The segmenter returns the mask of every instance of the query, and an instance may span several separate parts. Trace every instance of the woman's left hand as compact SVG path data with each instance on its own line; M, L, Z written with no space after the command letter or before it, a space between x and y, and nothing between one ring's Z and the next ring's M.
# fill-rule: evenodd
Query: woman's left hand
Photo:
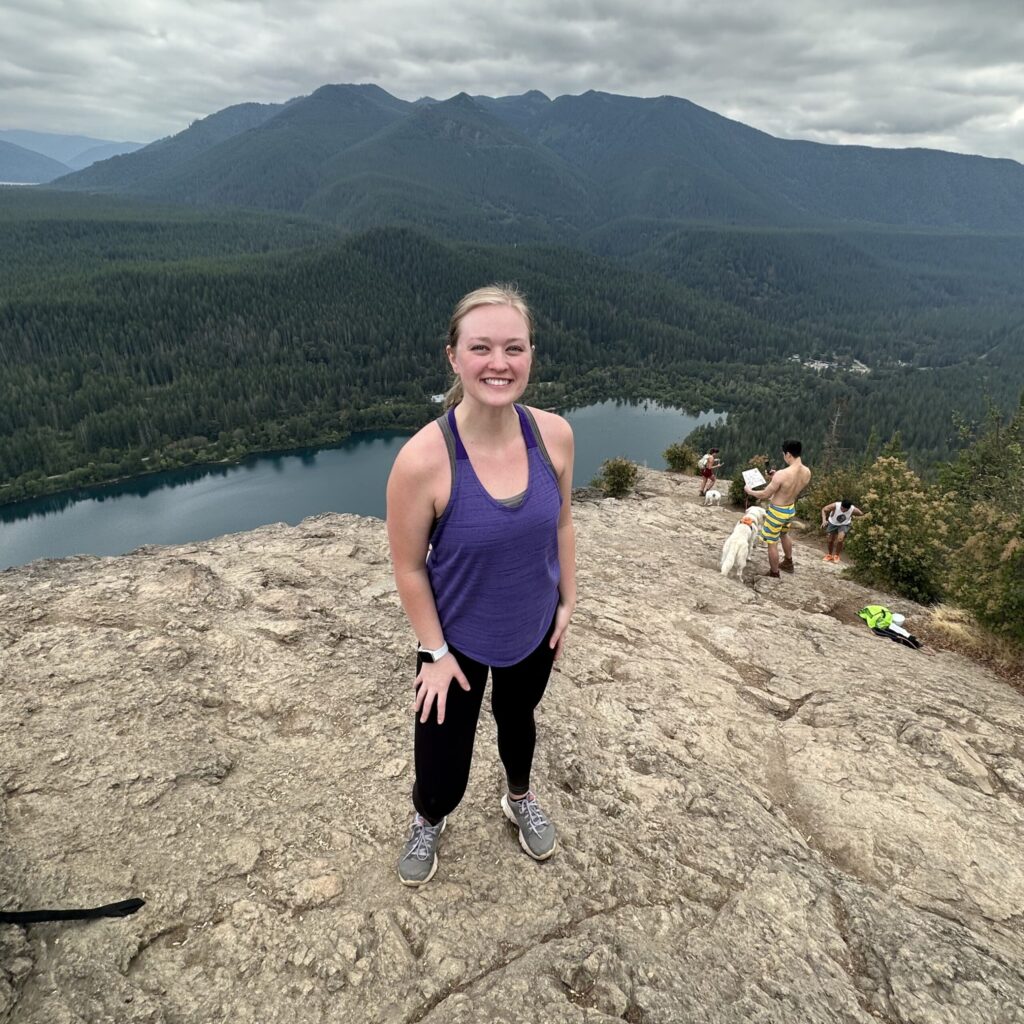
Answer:
M554 660L558 660L562 653L567 627L575 607L559 602L556 612L554 625L549 642L549 647L554 649Z

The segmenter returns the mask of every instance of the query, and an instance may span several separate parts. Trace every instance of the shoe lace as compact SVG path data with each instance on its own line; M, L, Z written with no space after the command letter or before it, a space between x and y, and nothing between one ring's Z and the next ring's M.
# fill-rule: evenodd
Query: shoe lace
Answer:
M522 803L526 814L528 828L535 834L539 836L544 828L548 827L550 823L546 818L537 801L532 795L528 795Z
M423 861L432 855L438 832L439 826L431 826L418 815L413 824L413 834L407 846L406 857L414 858Z

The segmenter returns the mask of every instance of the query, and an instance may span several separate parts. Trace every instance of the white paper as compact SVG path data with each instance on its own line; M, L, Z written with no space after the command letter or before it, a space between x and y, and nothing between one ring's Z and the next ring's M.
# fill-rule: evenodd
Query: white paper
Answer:
M757 467L746 470L742 471L742 476L746 485L753 488L760 487L768 483Z

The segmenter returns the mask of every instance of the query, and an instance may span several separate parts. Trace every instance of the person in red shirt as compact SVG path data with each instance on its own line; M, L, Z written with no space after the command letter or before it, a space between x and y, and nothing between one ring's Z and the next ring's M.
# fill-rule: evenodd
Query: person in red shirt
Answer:
M702 498L707 491L713 489L717 481L716 471L723 464L717 458L719 448L712 448L703 457L698 464L702 480L699 494Z

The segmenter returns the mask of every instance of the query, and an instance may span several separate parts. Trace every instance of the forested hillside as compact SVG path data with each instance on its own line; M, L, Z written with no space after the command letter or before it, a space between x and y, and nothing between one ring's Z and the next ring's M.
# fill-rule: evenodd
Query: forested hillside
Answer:
M949 367L974 358L992 358L1019 338L1023 236L839 229L827 231L680 228L662 223L657 241L624 255L631 265L662 275L741 308L763 320L800 329L815 338L813 350L802 353L823 358L860 359L872 367L903 364L923 368ZM619 255L606 238L594 238L592 247L605 255Z
M805 437L813 459L834 410L842 408L840 446L861 451L872 431L886 436L897 429L919 466L950 455L956 414L979 418L987 397L1011 409L1024 382L1024 301L1012 278L1024 255L1024 238L698 229L637 233L624 246L613 231L587 239L606 254L541 245L511 247L440 241L415 230L385 229L349 237L311 221L278 216L169 210L119 200L12 190L0 195L0 501L194 461L337 440L353 429L389 426L415 428L437 412L428 397L446 386L442 336L450 307L456 296L488 279L514 279L527 291L538 314L537 372L532 401L559 408L609 397L648 397L694 409L727 409L730 421L714 435L736 457L776 448L783 434ZM836 363L820 373L800 364L811 357ZM868 364L869 374L850 372L854 357Z
M0 501L195 461L236 458L245 452L332 442L361 427L417 427L436 411L429 398L447 384L440 336L456 296L488 279L517 280L536 306L539 324L535 402L559 408L610 397L641 397L729 414L728 422L694 439L717 442L738 462L757 451L775 452L783 435L803 437L812 460L829 430L831 454L862 451L871 437L900 436L915 465L924 470L955 452L958 422L980 418L988 404L1008 412L1024 387L1024 166L1008 161L924 151L886 151L779 140L675 97L640 99L593 92L551 100L542 93L405 102L372 85L330 85L282 104L241 104L215 113L171 137L64 177L50 190L0 190Z

